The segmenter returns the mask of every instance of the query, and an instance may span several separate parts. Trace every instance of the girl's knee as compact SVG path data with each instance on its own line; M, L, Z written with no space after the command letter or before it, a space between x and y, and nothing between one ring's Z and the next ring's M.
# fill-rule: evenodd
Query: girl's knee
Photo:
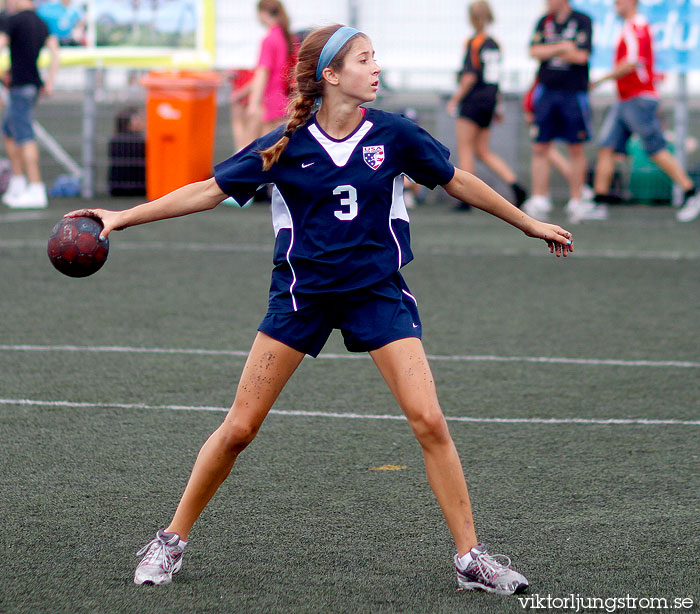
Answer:
M420 444L425 445L444 443L450 442L451 438L444 416L439 408L434 408L427 410L422 410L414 414L409 420L414 433Z
M218 429L220 440L227 452L236 454L240 452L251 443L257 434L260 426L244 420L227 418Z

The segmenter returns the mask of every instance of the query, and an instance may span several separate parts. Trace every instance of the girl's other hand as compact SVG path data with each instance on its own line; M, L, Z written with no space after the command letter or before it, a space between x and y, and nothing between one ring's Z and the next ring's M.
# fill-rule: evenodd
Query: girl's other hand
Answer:
M526 235L535 238L539 238L545 241L549 248L550 253L554 254L558 257L562 256L566 257L574 251L573 238L572 234L559 226L542 222L536 221L531 230L526 231Z

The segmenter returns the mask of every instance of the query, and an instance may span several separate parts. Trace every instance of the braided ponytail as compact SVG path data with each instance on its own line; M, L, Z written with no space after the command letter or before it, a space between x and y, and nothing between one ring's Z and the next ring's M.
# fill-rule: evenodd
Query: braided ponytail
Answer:
M298 62L295 69L295 88L296 95L289 105L290 119L286 125L283 135L275 144L259 152L263 161L263 170L268 170L277 162L287 146L293 133L305 124L312 115L317 99L321 99L324 91L323 79L316 80L316 71L320 55L324 45L341 25L334 25L314 30L304 40L299 50ZM350 39L338 52L328 66L337 71L341 69L345 57L353 39Z
M315 104L315 98L298 93L290 104L291 117L286 126L285 131L282 136L275 144L268 148L260 151L263 162L263 170L267 171L277 162L288 144L291 137L298 128L304 125L312 114Z

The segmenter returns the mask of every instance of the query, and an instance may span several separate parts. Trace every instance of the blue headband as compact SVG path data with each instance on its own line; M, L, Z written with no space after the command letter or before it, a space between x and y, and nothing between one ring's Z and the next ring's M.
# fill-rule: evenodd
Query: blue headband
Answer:
M324 69L329 66L333 59L339 51L348 41L351 38L357 34L361 34L359 30L348 26L343 26L336 30L325 44L320 54L317 66L316 75L316 81L320 80Z

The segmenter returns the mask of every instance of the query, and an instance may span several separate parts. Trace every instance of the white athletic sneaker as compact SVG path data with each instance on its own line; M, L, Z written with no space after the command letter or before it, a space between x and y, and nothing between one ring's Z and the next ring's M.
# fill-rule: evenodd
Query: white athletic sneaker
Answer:
M174 533L166 533L161 529L157 533L155 538L140 550L138 551L137 556L145 555L137 567L135 572L134 583L138 585L144 584L159 585L171 583L173 574L181 570L182 562L182 556L184 548L180 546L180 536Z
M48 200L46 190L43 183L30 183L23 192L13 199L9 199L5 202L10 208L27 209L40 209L48 207Z
M2 200L3 203L9 206L26 190L27 182L24 175L12 175L8 184L7 189L3 195Z
M700 214L700 191L694 195L688 198L680 210L678 210L676 214L676 220L680 222L689 222L695 220Z
M570 199L565 207L565 211L569 218L570 222L575 223L585 220L606 220L608 216L607 206L588 201L577 199Z
M548 196L538 195L533 195L523 203L521 209L528 215L537 219L543 220L547 219L553 207L550 199Z
M488 553L484 545L480 544L471 549L472 560L465 569L460 569L459 562L459 556L455 555L454 559L457 575L458 590L479 590L499 594L510 595L524 592L528 587L528 581L524 576L510 567L511 561L509 557L501 554L492 555Z

